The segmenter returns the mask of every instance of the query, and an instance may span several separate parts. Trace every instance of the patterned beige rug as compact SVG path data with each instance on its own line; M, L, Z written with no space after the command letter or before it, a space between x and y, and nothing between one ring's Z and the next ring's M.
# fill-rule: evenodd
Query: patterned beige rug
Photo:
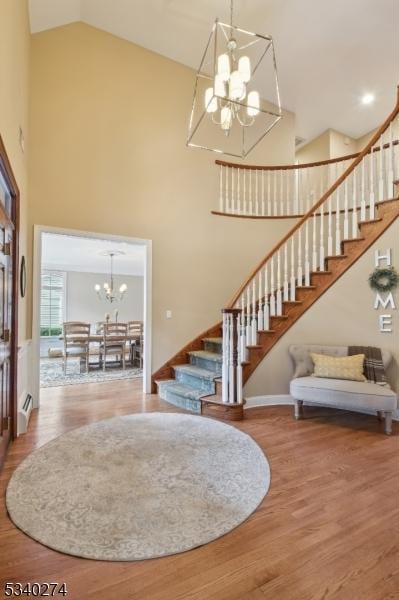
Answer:
M227 533L244 521L259 505L269 488L270 474L268 462L258 445L247 435L232 426L203 417L170 413L150 413L113 418L74 430L48 443L31 454L15 471L8 486L6 499L9 515L17 527L39 542L61 552L91 559L122 561L140 560L179 553L207 543Z

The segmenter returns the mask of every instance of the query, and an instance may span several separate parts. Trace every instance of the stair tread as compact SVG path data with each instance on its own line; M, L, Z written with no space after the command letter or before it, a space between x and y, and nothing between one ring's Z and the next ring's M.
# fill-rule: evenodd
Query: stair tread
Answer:
M331 275L332 273L331 271L327 270L323 271L311 271L311 275L317 275L321 274L326 275Z
M175 371L185 372L184 373L204 379L212 380L213 381L216 377L216 372L208 370L198 366L190 364L183 364L181 365L172 366Z
M371 219L362 221L359 222L359 225L373 223L379 222L383 220L381 217L376 217L375 219Z
M176 381L177 380L170 378L166 378L168 379L156 379L155 382L157 385L161 385L171 383Z
M366 239L363 237L358 237L356 238L346 238L342 240L342 243L355 242L359 241L363 241Z
M203 342L207 342L220 344L223 342L223 338L221 337L208 337L202 339Z
M182 383L172 379L168 385L168 389L175 394L185 398L188 398L192 400L200 400L201 397L208 393L203 390L199 389L188 386Z
M222 354L204 350L194 350L196 351L191 351L187 353L191 356L192 356L219 363L222 363Z
M347 255L345 254L342 254L338 255L328 255L324 258L327 260L336 259L347 258Z

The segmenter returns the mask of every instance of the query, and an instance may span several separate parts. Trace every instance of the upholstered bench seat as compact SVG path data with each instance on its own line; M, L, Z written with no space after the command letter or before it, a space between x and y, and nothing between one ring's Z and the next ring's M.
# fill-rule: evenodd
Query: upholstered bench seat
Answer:
M311 352L338 357L348 356L348 346L334 346L302 344L300 345L291 345L289 351L294 363L295 370L294 377L290 384L290 394L294 401L295 410L294 415L297 420L303 416L303 403L322 405L346 410L375 411L380 418L385 417L385 433L389 435L392 429L392 414L397 408L397 395L388 385L384 386L373 383L312 376L313 368ZM389 366L393 358L390 352L382 349L382 360L386 370Z
M291 381L290 386L290 393L295 399L317 404L330 405L337 408L347 408L391 411L397 409L397 396L390 388L372 383L322 378L309 376L307 377L300 377Z

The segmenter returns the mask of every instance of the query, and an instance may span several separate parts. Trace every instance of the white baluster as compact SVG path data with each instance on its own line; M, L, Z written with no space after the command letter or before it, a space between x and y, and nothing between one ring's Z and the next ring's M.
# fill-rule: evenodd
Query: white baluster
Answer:
M282 301L281 278L281 259L280 248L277 253L277 282L276 305L276 315L281 316L283 311L282 310Z
M349 239L349 219L348 190L348 178L346 178L344 184L344 238L345 240Z
M388 165L389 163L387 178L387 199L391 199L395 197L394 190L394 157L393 134L393 125L391 121L389 128L389 147L387 151L389 155Z
M295 259L294 254L295 256L294 243L294 236L292 236L291 239L291 267L290 288L290 299L291 301L295 301L296 297L296 289L295 268Z
M249 214L253 215L254 214L253 205L252 184L252 171L251 168L248 172L249 180Z
M246 291L247 292L247 296L246 317L246 342L248 346L251 345L252 332L251 331L251 310L250 293L250 289L249 284Z
M274 254L271 259L270 283L271 289L270 297L269 301L270 307L270 316L275 316L276 314L276 299L275 295L274 276Z
M293 172L293 188L294 186L293 200L294 204L293 205L293 214L298 216L299 212L299 170L297 167ZM298 161L296 161L296 164L298 164Z
M247 214L247 207L246 186L246 171L247 171L244 167L243 172L243 214Z
M304 196L303 181L303 169L298 168L297 170L297 174L298 196L298 213L296 214L304 214L303 203Z
M367 217L366 216L366 201L365 180L365 160L363 159L361 163L361 202L360 217L361 221L365 221Z
M279 204L279 214L282 215L284 214L284 209L283 190L283 171L279 171L280 175L280 185Z
M333 254L333 247L332 226L332 200L331 193L328 199L328 228L327 249L327 255L330 256Z
M270 329L270 320L269 299L269 295L268 272L268 267L267 263L265 267L264 280L265 285L264 288L265 299L264 308L264 318L263 329L267 331Z
M242 214L242 203L240 185L240 169L238 166L237 171L237 208L238 214Z
M230 212L229 211L229 167L227 167L226 175L225 180L225 197L226 213Z
M234 215L235 211L235 180L234 175L235 169L233 166L231 169L231 211Z
M288 302L289 298L289 292L288 271L288 247L286 242L284 245L284 271L283 292L283 300Z
M264 174L265 172L263 168L261 172L262 174L262 197L261 212L262 216L265 216L265 208L266 204L265 201L265 187Z
M274 170L273 173L273 215L277 215L277 170Z
M262 275L262 270L260 270L258 276L258 304L257 323L257 327L258 331L262 330L264 325L263 305L263 301L262 294L263 296Z
M240 332L240 362L243 362L247 360L247 347L246 349L247 344L246 337L245 314L245 305L244 294L241 297L241 315L240 319L241 323Z
M271 171L267 171L267 215L270 216L272 215L272 207L271 188L272 173Z
M252 286L252 309L251 332L251 345L257 345L257 322L256 299L256 281L257 280L253 279Z
M230 331L229 324L229 316L227 313L223 313L223 336L222 375L222 402L228 402L229 392L229 335Z
M303 276L302 255L302 227L301 227L298 232L298 269L297 276L298 286L302 286L303 284Z
M384 142L383 137L382 135L380 139L379 158L378 164L379 168L379 172L378 193L378 199L380 202L384 201L384 175L383 160L384 148L383 150Z
M357 199L356 192L357 194L356 185L356 168L353 172L352 182L353 190L353 201L352 205L353 209L352 218L352 238L354 239L358 237L358 222L357 203Z
M241 325L241 314L237 314L237 335L238 333L237 342L238 346L237 349L238 359L238 363L236 369L236 378L237 388L236 399L238 404L242 404L243 400L243 379L242 360L240 359L241 337L242 326Z
M312 219L313 223L312 240L312 269L313 271L317 271L318 267L317 244L316 233L316 224L317 218L316 211L313 215Z
M220 165L220 176L219 199L219 210L222 214L224 211L224 206L223 187L223 165Z
M369 217L372 221L375 217L375 201L374 178L374 155L372 149L368 156L369 156Z
M255 170L255 213L257 217L259 214L259 204L258 185L258 170Z
M338 187L335 193L336 195L336 216L335 223L336 227L335 236L335 255L341 255L341 239L340 216L340 188Z
M306 220L305 225L305 286L310 286L310 271L309 250L309 220Z
M325 271L325 259L324 236L324 203L323 203L320 208L319 219L320 217L320 235L319 258L319 267L320 271Z
M234 380L235 380L234 375L234 362L233 358L234 348L234 316L230 313L229 326L230 330L229 339L229 393L228 397L230 403L234 403L235 399Z

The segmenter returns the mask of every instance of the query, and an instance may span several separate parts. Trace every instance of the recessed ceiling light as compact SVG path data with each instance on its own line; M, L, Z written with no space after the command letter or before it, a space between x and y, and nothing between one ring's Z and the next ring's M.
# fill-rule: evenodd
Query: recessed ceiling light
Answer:
M362 104L367 105L371 104L374 102L375 98L374 94L370 93L367 93L363 95L362 100Z

